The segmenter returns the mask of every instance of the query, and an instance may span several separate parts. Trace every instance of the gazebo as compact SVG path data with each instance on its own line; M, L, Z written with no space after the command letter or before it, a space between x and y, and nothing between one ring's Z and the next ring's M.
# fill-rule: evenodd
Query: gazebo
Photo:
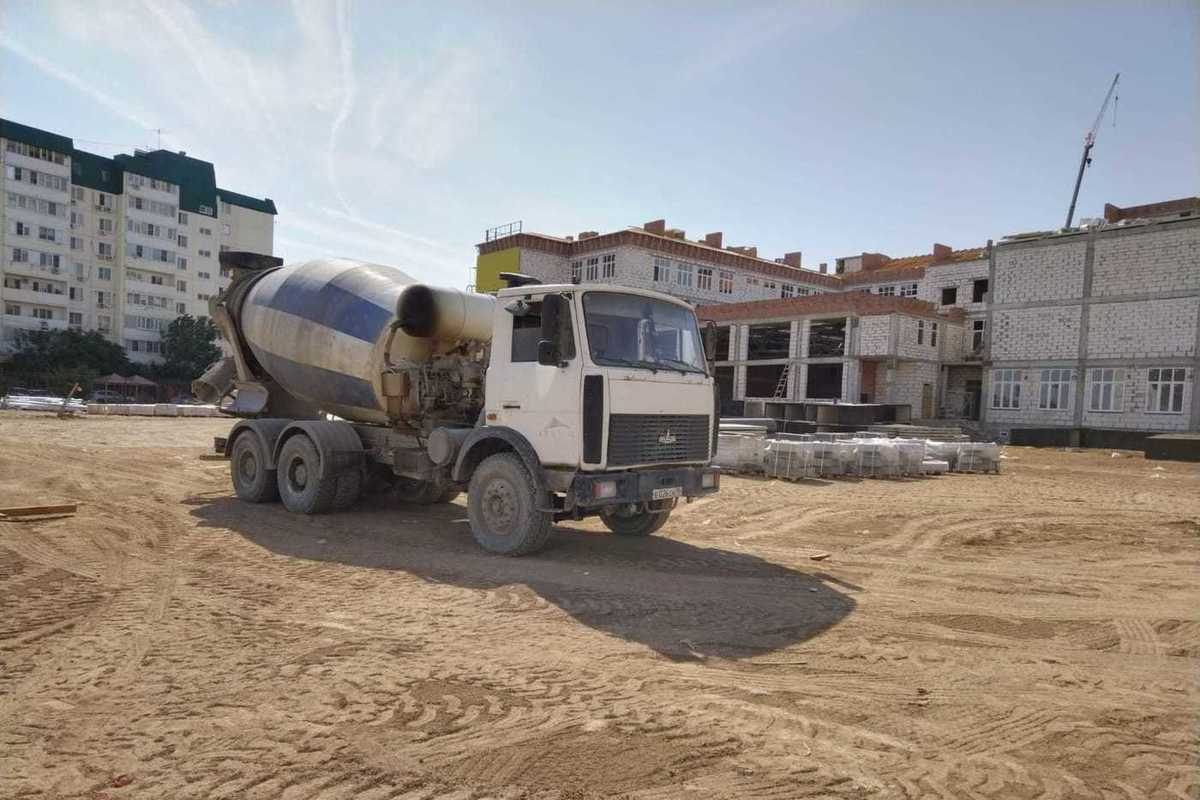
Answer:
M115 373L97 379L94 384L97 387L120 392L133 397L137 400L153 402L156 398L157 384L152 381L140 376L125 377Z

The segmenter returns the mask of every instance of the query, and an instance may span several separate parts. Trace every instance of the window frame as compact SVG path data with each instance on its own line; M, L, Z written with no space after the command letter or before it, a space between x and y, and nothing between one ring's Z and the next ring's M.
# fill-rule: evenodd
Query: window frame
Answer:
M1075 371L1070 368L1042 368L1039 373L1038 409L1044 411L1071 411L1073 407L1074 395L1074 385L1076 381Z
M1104 367L1089 369L1088 380L1088 387L1087 410L1094 413L1124 413L1124 386L1126 377L1123 368ZM1108 398L1112 407L1107 408L1099 407L1097 403L1097 388L1109 387ZM1103 397L1102 390L1099 397Z
M990 409L995 410L1021 410L1022 378L1021 370L1014 368L992 369L992 378L990 390Z
M1187 369L1180 367L1160 367L1147 369L1147 413L1153 414L1180 415L1184 414L1184 396L1186 392L1187 380ZM1168 409L1161 408L1164 388L1168 390L1166 396ZM1179 403L1179 409L1171 408L1177 395ZM1163 373L1172 373L1170 380L1163 380ZM1179 380L1174 379L1174 373L1179 373ZM1154 373L1158 373L1157 380Z

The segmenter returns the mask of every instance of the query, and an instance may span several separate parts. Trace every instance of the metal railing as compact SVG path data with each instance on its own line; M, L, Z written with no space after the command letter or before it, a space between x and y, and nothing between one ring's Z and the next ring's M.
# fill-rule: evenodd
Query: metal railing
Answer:
M523 222L519 220L485 230L485 242L493 241L498 239L517 234L522 232Z

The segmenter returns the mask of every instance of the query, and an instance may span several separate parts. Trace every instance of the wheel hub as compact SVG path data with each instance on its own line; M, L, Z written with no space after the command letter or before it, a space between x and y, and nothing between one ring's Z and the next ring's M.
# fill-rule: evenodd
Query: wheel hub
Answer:
M292 462L289 471L289 481L295 491L303 491L307 484L308 476L308 472L307 465L301 460L297 459Z
M253 482L258 474L257 461L252 452L247 451L242 453L237 465L238 471L241 477L247 482Z
M488 527L494 534L508 535L513 529L517 514L517 499L513 488L508 482L501 480L493 480L486 488L481 506L483 514Z

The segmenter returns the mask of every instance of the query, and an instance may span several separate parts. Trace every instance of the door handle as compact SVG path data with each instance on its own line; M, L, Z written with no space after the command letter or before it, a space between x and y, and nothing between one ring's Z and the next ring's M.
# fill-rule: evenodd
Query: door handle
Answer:
M519 410L522 406L518 403L502 403L502 409L511 410Z

